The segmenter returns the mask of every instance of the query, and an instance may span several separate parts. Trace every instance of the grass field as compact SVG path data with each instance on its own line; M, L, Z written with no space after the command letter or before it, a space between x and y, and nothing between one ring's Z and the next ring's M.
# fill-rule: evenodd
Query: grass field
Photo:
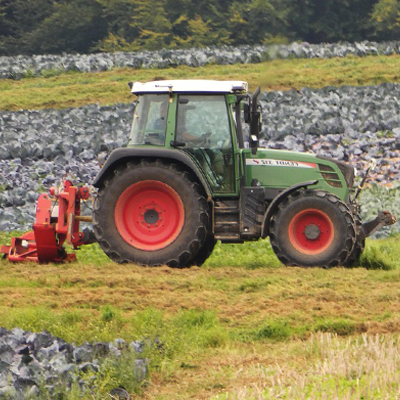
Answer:
M188 269L148 268L111 263L95 244L78 251L79 262L61 265L9 264L3 259L0 263L0 322L7 328L19 327L34 331L46 330L70 342L109 341L119 337L129 340L156 338L163 343L163 348L148 348L151 363L149 379L134 399L238 399L285 398L289 399L316 398L361 398L369 393L380 392L380 396L367 398L387 399L383 394L400 392L400 381L398 332L400 328L400 258L399 235L388 239L369 241L361 263L367 267L325 270L318 268L303 269L283 267L273 254L268 241L263 241L241 245L218 245L205 267ZM392 365L394 380L387 375L385 365ZM9 235L2 234L1 243L9 241ZM317 388L322 397L316 397ZM344 397L353 394L360 397Z
M285 90L293 88L300 89L304 87L317 88L327 86L354 85L374 85L386 82L398 82L400 78L400 56L395 55L390 57L376 56L370 56L362 58L352 57L329 59L314 59L276 60L259 64L218 66L212 65L199 68L182 67L162 70L146 69L137 70L125 68L99 73L76 73L60 74L56 71L49 71L45 77L26 78L18 81L6 80L0 80L0 109L7 110L79 107L91 103L98 103L102 105L113 104L121 102L126 103L133 100L126 83L133 81L148 81L156 78L175 79L205 79L244 80L249 82L250 90L254 90L256 86L261 86L261 90Z
M369 240L359 267L350 269L290 268L282 266L273 253L267 240L239 245L218 245L204 267L191 269L149 268L111 263L95 244L78 251L78 262L60 265L12 264L0 259L0 326L37 331L46 330L70 342L109 341L119 337L128 340L149 338L151 344L156 337L162 346L149 345L145 355L151 359L149 379L139 388L131 386L132 398L149 400L222 399L242 400L275 399L398 399L400 391L400 235L381 240ZM126 82L134 80L149 80L155 77L182 78L239 79L249 81L251 90L259 85L265 90L342 85L367 85L400 81L400 56L319 60L277 60L255 65L210 66L198 69L182 68L162 70L116 70L96 74L59 74L55 71L46 77L23 79L19 81L0 81L0 110L74 107L95 102L101 105L132 101ZM86 396L88 400L110 398L105 390ZM0 233L0 244L10 241L10 234Z

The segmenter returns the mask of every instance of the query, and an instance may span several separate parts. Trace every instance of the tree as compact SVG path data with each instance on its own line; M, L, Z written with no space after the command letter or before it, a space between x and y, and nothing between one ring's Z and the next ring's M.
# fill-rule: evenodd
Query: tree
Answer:
M128 50L131 42L138 37L140 33L138 29L132 26L132 16L136 14L138 9L137 0L96 0L101 7L102 11L102 16L107 26L107 35L98 42L95 48L104 51L121 51Z
M190 38L187 43L192 47L200 47L209 46L216 43L218 38L217 39L218 33L214 32L210 25L210 21L204 21L201 16L195 15L193 19L189 20L188 24L189 26Z
M237 1L232 4L230 8L230 18L228 23L228 27L233 44L237 45L242 44L258 44L268 40L274 40L274 38L288 35L287 19L291 10L288 4L288 0L248 0L246 1Z
M400 2L397 0L380 0L374 7L373 12L371 16L371 22L374 28L378 38L391 39L396 40L399 38L400 30Z
M369 16L377 0L309 0L305 2L302 0L291 0L291 11L289 21L294 37L313 43L345 41L360 41L369 38L373 34L369 20Z
M137 49L146 48L150 50L160 49L164 47L169 47L173 37L172 32L172 25L168 18L165 9L165 0L137 0L137 12L132 16L132 20L130 26L139 32L139 36L131 42L133 48Z
M53 0L0 0L0 54L14 55L22 53L32 53L31 44L26 34L31 30L35 30L44 20L50 16L53 10Z
M87 53L96 42L106 34L106 26L101 14L101 9L96 0L75 0L69 1L65 0L64 2L55 3L52 14L47 18L32 32L26 35L34 49L42 53L57 53L62 51L69 52L78 52Z

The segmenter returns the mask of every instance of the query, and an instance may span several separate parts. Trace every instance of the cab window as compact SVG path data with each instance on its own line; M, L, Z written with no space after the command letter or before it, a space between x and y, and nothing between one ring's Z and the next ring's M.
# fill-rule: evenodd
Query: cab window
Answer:
M164 145L166 132L169 97L167 94L155 95L151 94L139 96L135 110L132 124L129 144L134 145Z

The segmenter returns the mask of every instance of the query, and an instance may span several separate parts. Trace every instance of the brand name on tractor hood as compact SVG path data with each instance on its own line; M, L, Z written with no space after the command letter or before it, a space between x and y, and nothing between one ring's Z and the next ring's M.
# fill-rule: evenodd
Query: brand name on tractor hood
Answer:
M302 162L289 160L266 159L247 159L246 162L247 165L271 166L289 167L302 168L317 168L317 164L313 163Z

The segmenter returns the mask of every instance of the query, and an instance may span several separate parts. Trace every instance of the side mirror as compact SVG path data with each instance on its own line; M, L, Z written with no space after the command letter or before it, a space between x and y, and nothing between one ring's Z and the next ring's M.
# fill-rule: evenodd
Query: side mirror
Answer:
M259 143L259 133L261 129L261 123L260 125L261 117L261 112L260 112L257 100L260 92L260 87L257 87L254 93L252 98L252 102L250 122L250 146L252 150L252 154L256 154Z
M250 109L250 105L248 103L244 103L243 106L244 115L243 113L245 123L249 123L251 118Z

